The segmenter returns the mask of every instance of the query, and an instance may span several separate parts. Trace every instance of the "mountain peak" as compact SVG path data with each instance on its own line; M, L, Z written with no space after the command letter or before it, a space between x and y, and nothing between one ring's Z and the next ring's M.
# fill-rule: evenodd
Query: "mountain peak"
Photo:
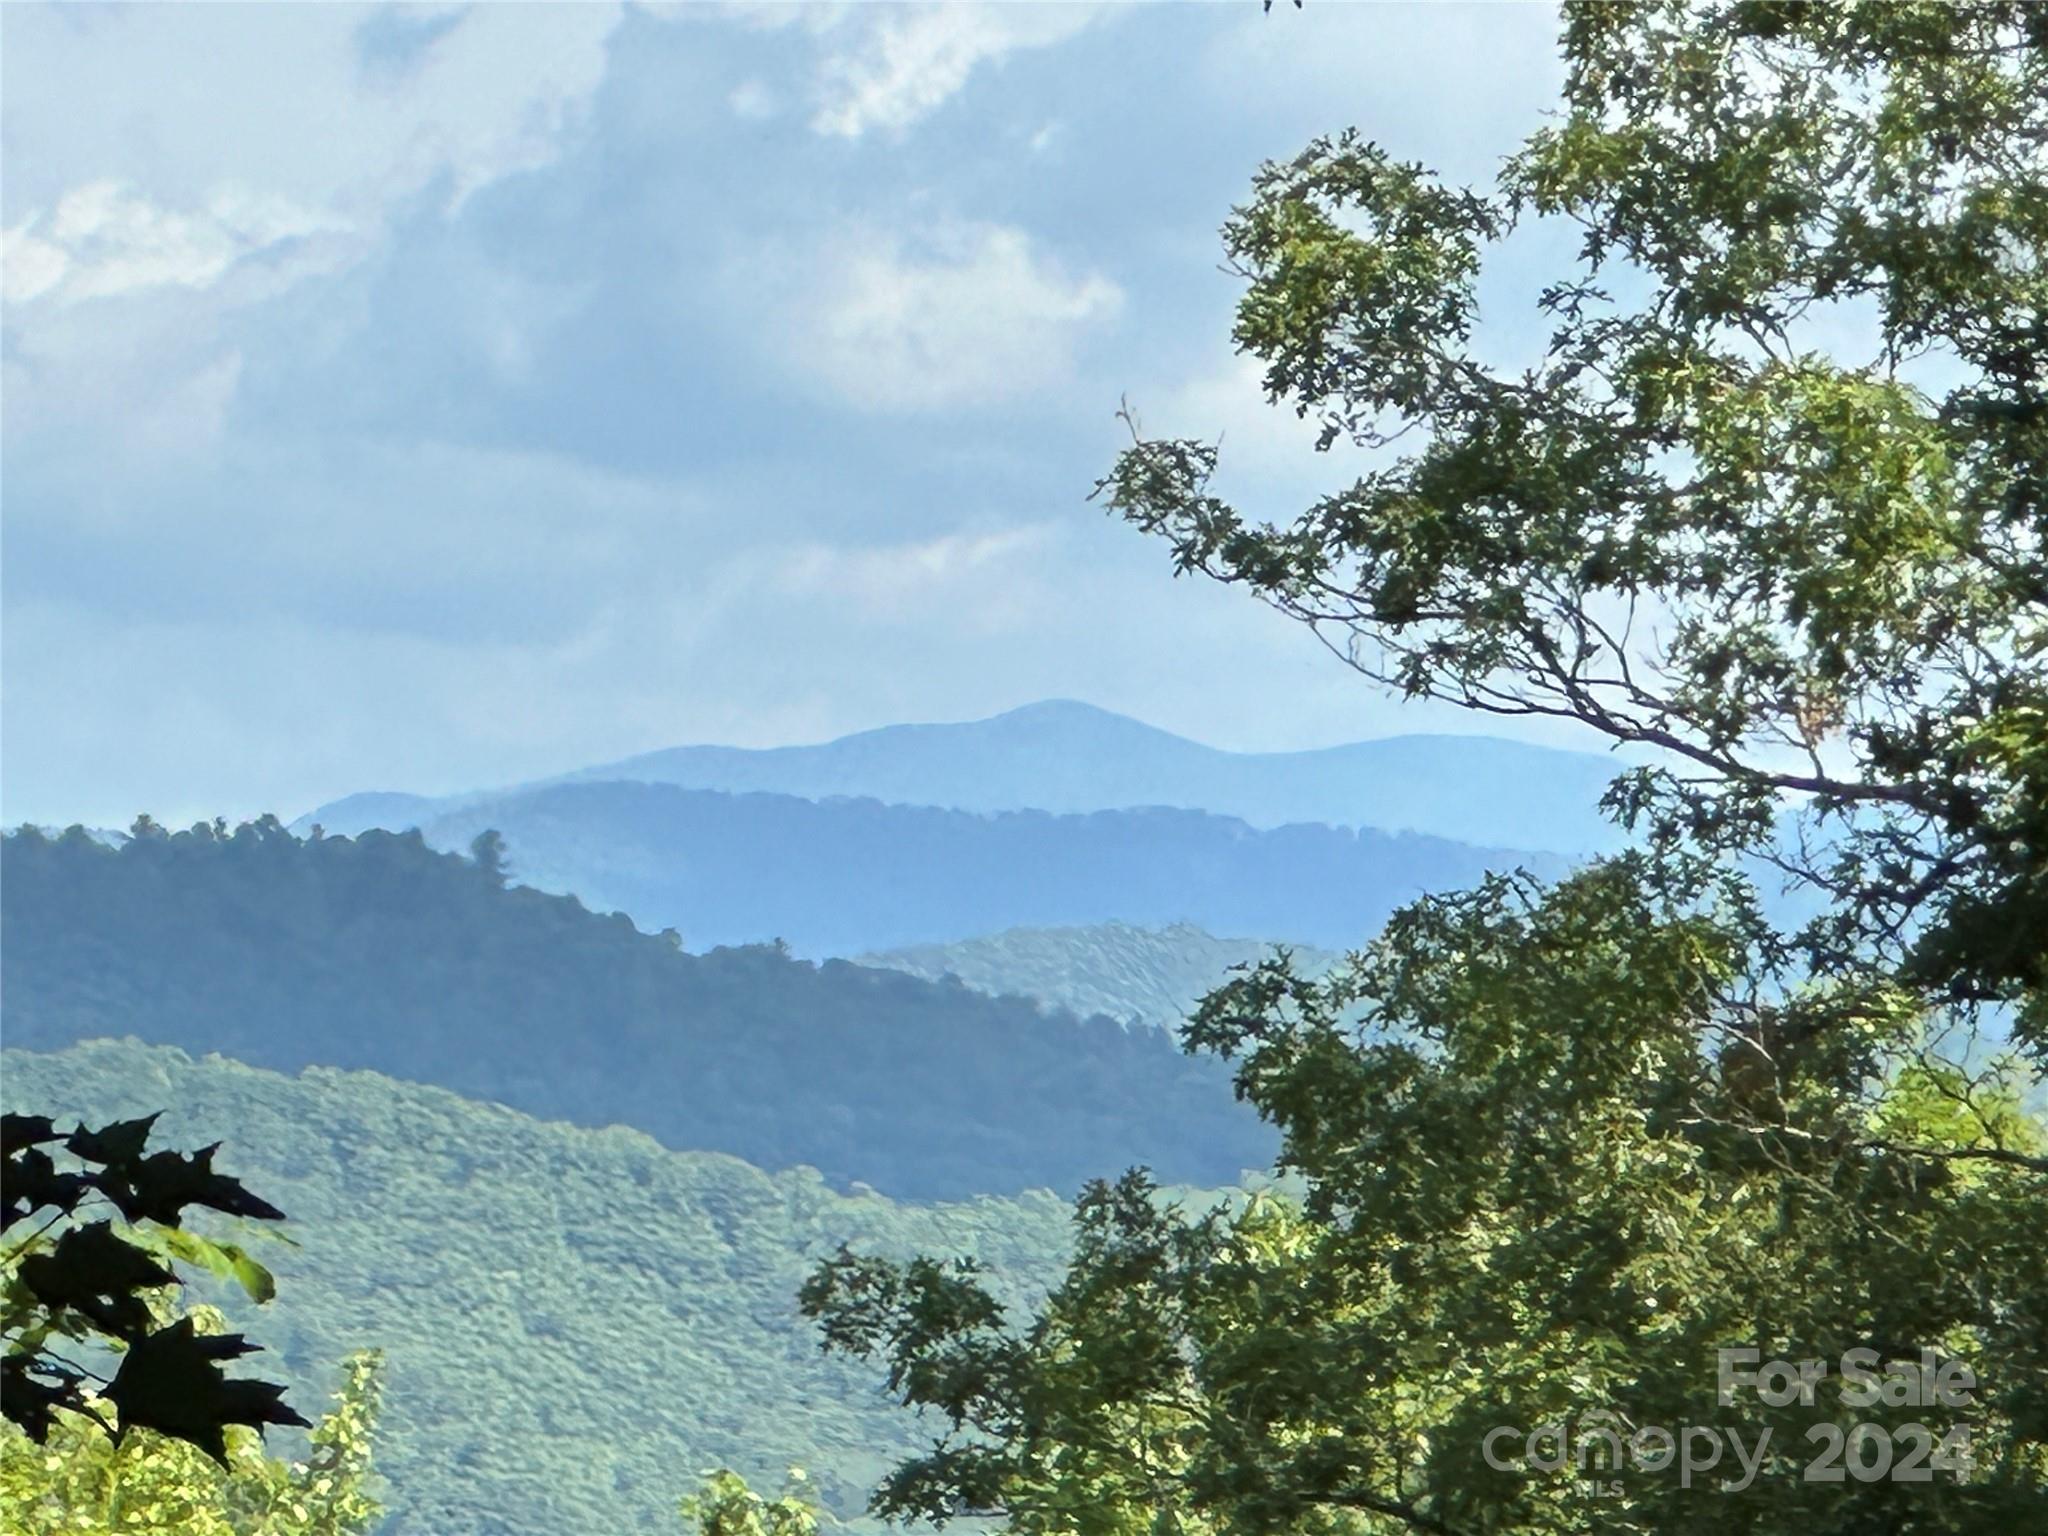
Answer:
M1128 724L1140 723L1131 718L1083 701L1070 698L1054 698L1024 704L985 718L985 721L1016 719L1059 719L1112 720Z
M1209 812L1267 829L1302 823L1423 833L1484 847L1580 853L1613 846L1617 834L1596 808L1615 768L1607 759L1485 737L1402 736L1310 750L1247 752L1217 748L1083 700L1056 696L976 720L891 724L812 745L754 749L714 746L681 746L578 770L522 789L569 783L661 783L731 794L768 793L814 800L853 798L981 812L1027 810L1064 815L1157 806ZM427 808L400 797L378 797L318 813L330 831L378 818L377 824L406 826L425 820ZM499 792L443 800L436 810L502 797Z
M1061 698L1025 704L983 719L958 725L953 729L974 730L985 727L1022 726L1037 729L1051 728L1138 734L1152 738L1182 739L1167 731L1136 719L1083 701Z

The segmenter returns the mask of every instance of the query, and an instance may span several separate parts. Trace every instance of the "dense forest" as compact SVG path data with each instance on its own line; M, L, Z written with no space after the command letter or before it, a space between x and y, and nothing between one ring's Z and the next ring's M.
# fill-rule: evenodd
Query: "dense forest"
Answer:
M858 956L861 963L902 970L938 981L952 975L970 987L993 996L1024 996L1083 1015L1100 1014L1147 1026L1177 1029L1203 997L1228 980L1234 970L1268 957L1277 946L1259 941L1218 937L1188 923L1150 929L1119 921L1084 927L1014 930L953 944L913 946ZM1297 969L1308 976L1322 975L1342 958L1336 953L1307 946L1288 946Z
M570 899L505 884L493 869L395 833L303 841L270 822L135 836L116 852L79 833L52 840L27 830L0 841L0 917L8 933L7 1040L17 1048L52 1049L94 1036L127 1035L286 1071L316 1065L369 1069L584 1125L631 1124L672 1147L727 1152L767 1169L814 1166L840 1187L858 1179L896 1197L941 1198L1048 1188L1067 1194L1104 1169L1144 1162L1174 1181L1220 1185L1271 1162L1272 1137L1232 1096L1225 1066L1185 1055L1171 1036L989 998L966 987L833 960L814 966L765 945L695 954Z
M393 1531L449 1536L617 1536L620 1531L681 1534L674 1507L705 1467L726 1463L772 1485L788 1464L801 1463L833 1509L853 1517L888 1461L922 1443L918 1426L893 1412L866 1372L822 1355L795 1305L809 1266L848 1240L903 1255L925 1248L981 1255L1023 1301L1055 1278L1068 1248L1068 1207L1046 1194L933 1206L902 1206L872 1192L838 1194L808 1170L770 1174L725 1155L670 1152L637 1130L571 1128L378 1075L319 1067L291 1077L137 1042L104 1040L52 1053L5 1051L5 1106L100 1121L165 1109L163 1135L190 1145L225 1140L224 1162L286 1212L292 1245L250 1242L278 1278L280 1297L267 1308L217 1296L267 1351L255 1359L311 1408L336 1384L343 1356L373 1340L387 1356L385 1403L375 1446ZM294 1437L272 1431L273 1450L299 1454Z

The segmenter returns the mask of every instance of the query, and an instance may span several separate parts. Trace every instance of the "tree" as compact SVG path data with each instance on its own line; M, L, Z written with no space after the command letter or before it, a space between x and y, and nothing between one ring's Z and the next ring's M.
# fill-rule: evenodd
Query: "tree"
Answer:
M57 1411L98 1419L97 1401L113 1405L119 1421L105 1426L118 1441L140 1427L187 1441L225 1464L224 1432L228 1426L305 1425L272 1382L228 1379L220 1364L256 1350L242 1335L201 1332L190 1318L168 1321L156 1297L179 1283L170 1261L195 1262L238 1283L259 1303L275 1291L270 1274L237 1245L210 1240L183 1225L187 1207L201 1207L242 1219L280 1221L283 1213L211 1167L216 1146L192 1154L145 1150L155 1116L60 1134L48 1117L9 1113L0 1122L6 1188L0 1217L0 1379L5 1417L39 1444L49 1437ZM54 1339L115 1351L119 1366L106 1379L58 1354ZM80 1214L101 1211L109 1214L88 1222ZM60 1165L50 1148L57 1147L70 1166Z
M264 1455L253 1433L241 1428L227 1430L225 1464L185 1442L144 1431L117 1445L90 1417L60 1412L47 1440L39 1445L15 1430L0 1431L0 1503L18 1536L347 1536L361 1536L377 1526L383 1510L367 1489L372 1476L371 1444L377 1409L382 1357L369 1351L349 1357L334 1406L309 1432L310 1454L301 1462ZM202 1335L216 1336L224 1324L218 1313L202 1306L188 1314ZM89 1404L96 1417L112 1413L111 1405L94 1399Z
M505 840L496 829L486 829L477 834L470 844L471 859L479 872L497 884L503 885L507 873Z
M820 1521L818 1508L803 1494L807 1476L799 1467L788 1470L789 1489L781 1496L772 1500L752 1490L741 1476L723 1468L708 1475L699 1490L681 1500L680 1512L685 1523L693 1528L697 1536L816 1536Z
M895 1394L951 1430L882 1485L877 1511L936 1520L999 1512L1021 1531L1990 1532L2038 1526L2048 1508L2048 1140L2035 1113L2048 1056L2048 267L2048 15L2022 5L1571 5L1564 108L1486 191L1452 188L1349 132L1263 171L1224 239L1247 284L1235 337L1265 363L1269 395L1374 455L1369 473L1281 525L1245 517L1213 491L1217 447L1138 434L1098 489L1113 510L1170 542L1177 567L1241 585L1303 622L1370 679L1486 713L1560 716L1663 756L1609 795L1640 846L1550 885L1515 877L1413 904L1345 968L1311 981L1282 959L1247 970L1202 1002L1183 1039L1235 1061L1238 1092L1281 1129L1293 1191L1193 1214L1131 1175L1082 1198L1072 1272L1019 1327L969 1267L841 1253L804 1293L829 1347L881 1360ZM1548 350L1526 373L1490 368L1471 343L1482 257L1533 215L1577 223L1583 263L1543 291ZM1746 870L1773 863L1822 910L1795 933L1776 931ZM1760 1392L1745 1368L1820 1361L1807 1390ZM1867 356L1822 344L1867 332Z
M934 1413L952 1432L883 1482L877 1513L938 1521L993 1512L1019 1531L1716 1532L1999 1531L2048 1509L2048 1176L2048 1146L2010 1088L1913 1053L1921 1023L1908 998L1838 996L1803 993L1787 1010L1839 1021L1795 1066L1769 1076L1769 1119L1701 1034L1750 961L1741 929L1704 912L1673 912L1635 855L1543 888L1515 879L1412 907L1344 974L1308 981L1277 960L1248 971L1204 1001L1187 1040L1238 1059L1240 1091L1282 1127L1299 1199L1273 1192L1197 1214L1164 1203L1140 1175L1092 1189L1077 1206L1077 1254L1068 1278L1022 1328L1012 1328L973 1267L843 1253L816 1273L802 1300L832 1348L880 1360L904 1403ZM1839 1362L1864 1348L1880 1363L1929 1351L1975 1373L1969 1402L1857 1406ZM1825 1430L1865 1424L1903 1459L1923 1436L1931 1483L1807 1481ZM1829 1362L1815 1403L1716 1399L1721 1351L1747 1348L1770 1360ZM1663 1428L1700 1460L1711 1432L1727 1468L1690 1477L1636 1453L1635 1435ZM1610 1428L1629 1452L1596 1491L1577 1461ZM1526 1436L1552 1425L1571 1439L1564 1467L1534 1465ZM1891 1053L1881 1090L1860 1091L1873 1059ZM1739 1479L1732 1431L1759 1471Z
M1806 940L1815 962L1852 968L1884 959L1952 1004L2006 1003L2037 1048L2048 1043L2042 934L2048 932L2048 595L2043 490L2048 483L2048 167L2048 12L2029 5L1674 3L1567 6L1564 109L1485 192L1451 187L1348 132L1265 169L1223 235L1246 284L1234 336L1259 359L1270 399L1379 454L1379 467L1283 526L1248 519L1209 490L1218 449L1196 440L1138 440L1099 487L1111 508L1171 542L1178 567L1240 584L1307 624L1360 672L1403 691L1494 714L1562 717L1663 752L1670 767L1619 784L1614 803L1661 839L1763 850L1831 898ZM1522 374L1489 367L1472 345L1481 260L1532 215L1577 225L1583 262L1542 290L1548 350ZM1781 849L1769 833L1789 800L1806 836Z
M211 1165L217 1146L190 1153L146 1150L155 1116L60 1133L48 1117L10 1113L0 1118L6 1190L0 1216L0 1404L9 1423L0 1432L0 1489L11 1530L69 1535L161 1532L195 1536L355 1536L373 1526L382 1510L366 1493L380 1358L373 1353L352 1356L335 1409L314 1427L285 1405L276 1383L228 1377L220 1364L256 1350L211 1307L174 1308L175 1262L195 1263L265 1303L275 1291L272 1276L237 1244L205 1237L185 1224L187 1208L206 1208L240 1220L277 1221L283 1214ZM260 1435L269 1424L311 1428L312 1457L296 1466L261 1454ZM113 1356L111 1377L59 1352L60 1347Z

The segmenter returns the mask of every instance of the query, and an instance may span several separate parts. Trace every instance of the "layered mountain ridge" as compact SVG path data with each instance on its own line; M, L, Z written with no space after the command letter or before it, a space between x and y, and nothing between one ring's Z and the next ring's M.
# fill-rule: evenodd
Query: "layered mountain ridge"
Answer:
M382 791L353 795L324 804L291 824L348 834L374 826L393 831L514 795L571 783L634 782L731 793L762 792L816 800L844 797L976 812L1035 811L1070 814L1153 806L1205 811L1265 829L1300 823L1418 833L1472 844L1581 855L1618 846L1619 834L1597 809L1601 793L1620 768L1615 759L1487 736L1406 735L1296 752L1235 752L1214 748L1088 704L1054 699L967 723L889 725L818 744L756 749L708 745L670 748L580 769L532 783L438 797Z

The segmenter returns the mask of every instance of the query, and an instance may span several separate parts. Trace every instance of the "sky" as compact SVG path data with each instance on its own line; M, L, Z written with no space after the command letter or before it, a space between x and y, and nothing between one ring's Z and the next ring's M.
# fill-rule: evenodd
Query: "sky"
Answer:
M0 820L107 825L298 811L359 789L441 792L512 782L675 744L809 742L891 722L972 719L1043 698L1078 698L1224 748L1286 750L1418 730L1504 730L1503 723L1389 699L1244 593L1173 573L1169 550L1087 500L1121 442L1120 400L1158 435L1222 437L1222 491L1279 518L1349 478L1287 409L1270 407L1228 337L1239 282L1223 271L1217 229L1260 165L1348 125L1453 179L1485 182L1558 96L1554 11L1529 5L1255 5L1196 5L0 5ZM1565 248L1539 229L1481 289L1489 346L1526 348L1531 291Z

